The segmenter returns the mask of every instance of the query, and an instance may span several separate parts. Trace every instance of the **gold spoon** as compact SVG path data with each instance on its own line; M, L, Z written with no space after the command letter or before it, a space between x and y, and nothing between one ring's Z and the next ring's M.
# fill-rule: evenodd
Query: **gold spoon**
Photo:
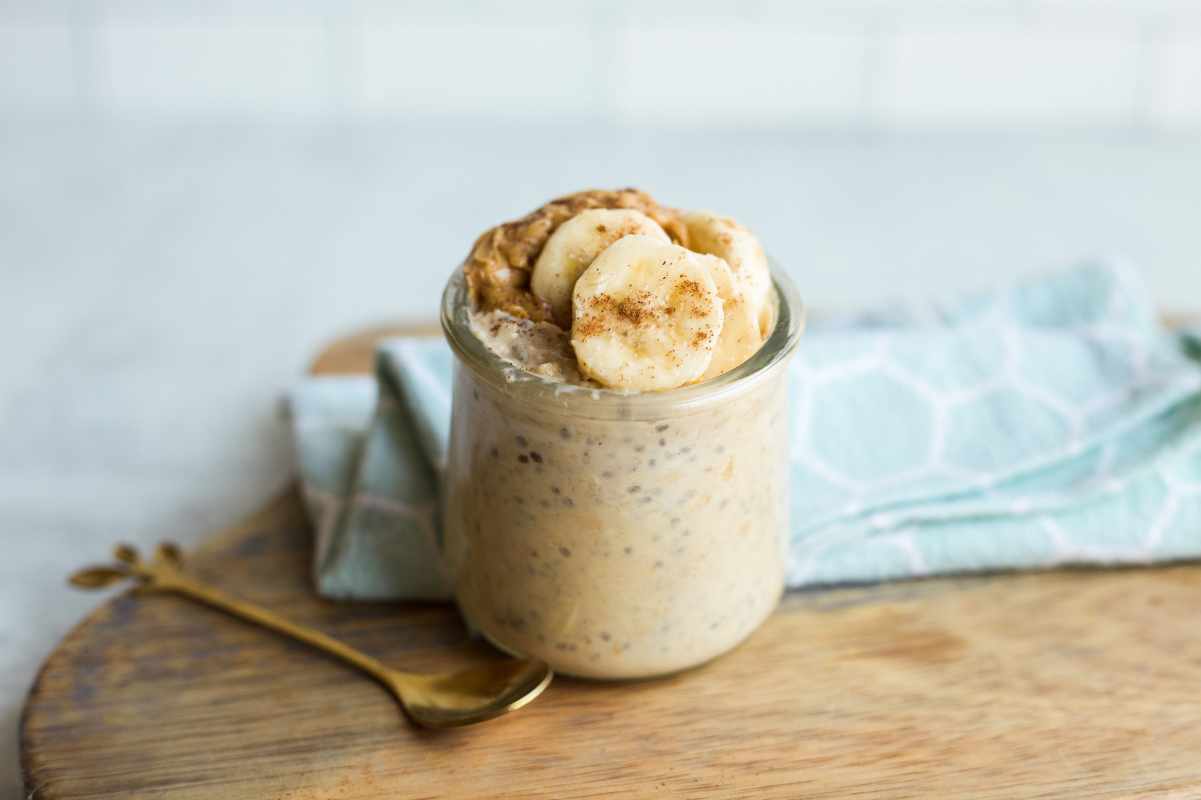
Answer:
M414 674L391 669L359 651L322 633L293 623L261 607L227 596L181 572L182 554L176 545L165 542L159 545L153 561L143 561L134 547L122 544L115 547L116 565L84 568L70 577L70 584L83 589L99 588L133 577L146 590L174 592L305 643L355 667L373 678L391 693L414 723L429 728L456 727L485 721L525 706L539 695L551 681L553 674L548 665L541 661L511 659L447 674Z

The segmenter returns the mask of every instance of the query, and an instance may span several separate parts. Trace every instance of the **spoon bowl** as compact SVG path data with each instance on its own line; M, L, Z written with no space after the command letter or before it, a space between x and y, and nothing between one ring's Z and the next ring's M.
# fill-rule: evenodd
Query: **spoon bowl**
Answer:
M448 674L424 675L391 671L386 684L412 720L423 727L436 728L456 727L486 721L522 707L534 700L551 682L553 674L548 665L541 661L508 659Z

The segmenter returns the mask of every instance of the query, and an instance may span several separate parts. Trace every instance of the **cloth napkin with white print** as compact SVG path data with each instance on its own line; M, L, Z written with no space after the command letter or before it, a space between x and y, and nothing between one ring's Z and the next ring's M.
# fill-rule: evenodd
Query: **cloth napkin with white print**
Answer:
M1006 291L955 302L814 320L790 366L792 518L788 583L792 587L1067 564L1144 563L1201 557L1201 332L1168 333L1158 323L1155 309L1138 275L1111 264L1090 264L1030 280ZM337 598L443 599L452 596L439 560L438 493L449 425L452 355L441 339L412 338L387 341L379 348L375 377L318 377L305 380L291 392L292 423L304 499L317 533L314 573L320 593Z

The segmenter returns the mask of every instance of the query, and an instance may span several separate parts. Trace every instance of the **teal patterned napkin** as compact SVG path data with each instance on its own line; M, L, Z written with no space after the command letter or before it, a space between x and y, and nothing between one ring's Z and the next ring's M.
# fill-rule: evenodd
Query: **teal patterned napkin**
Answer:
M1092 264L1028 281L1006 291L965 300L813 321L790 368L792 412L792 523L788 580L790 587L1080 563L1139 563L1201 557L1201 334L1167 334L1156 321L1154 306L1138 276L1119 266ZM440 339L396 339L378 350L376 377L307 378L291 394L292 425L304 497L316 531L315 578L321 594L341 598L445 599L451 593L440 567L437 498L449 423L451 354Z

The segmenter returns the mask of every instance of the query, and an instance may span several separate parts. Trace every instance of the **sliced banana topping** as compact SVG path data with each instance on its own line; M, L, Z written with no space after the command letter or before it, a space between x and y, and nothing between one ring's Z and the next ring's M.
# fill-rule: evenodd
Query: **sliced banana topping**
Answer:
M737 281L733 272L723 259L710 255L697 256L708 267L723 307L723 325L709 365L700 380L706 380L728 371L742 363L758 350L763 341L756 309L746 300L743 289Z
M684 219L689 235L689 245L694 250L719 257L726 261L741 287L745 300L751 307L759 324L761 336L765 337L771 324L772 312L769 301L771 286L770 270L765 252L756 236L733 219L704 211L695 211L685 214Z
M556 380L630 390L666 390L716 377L747 361L767 340L776 315L771 274L765 252L754 234L734 220L708 211L687 211L659 206L649 196L631 189L614 192L588 191L560 198L518 220L498 226L479 238L465 267L473 310L482 320L490 312L497 312L476 333L494 353L528 371ZM533 345L543 330L557 334L564 359L579 370L554 369ZM543 326L519 324L523 318Z
M531 289L538 298L549 304L554 318L565 328L569 326L572 318L572 291L580 275L603 250L622 237L637 234L646 235L668 244L670 239L662 227L644 213L631 209L593 209L583 211L560 225L548 239L534 265L531 278Z
M723 326L723 307L709 262L697 253L650 235L630 235L619 239L600 253L574 284L572 342L582 373L607 387L647 391L671 389L699 379L709 367Z

